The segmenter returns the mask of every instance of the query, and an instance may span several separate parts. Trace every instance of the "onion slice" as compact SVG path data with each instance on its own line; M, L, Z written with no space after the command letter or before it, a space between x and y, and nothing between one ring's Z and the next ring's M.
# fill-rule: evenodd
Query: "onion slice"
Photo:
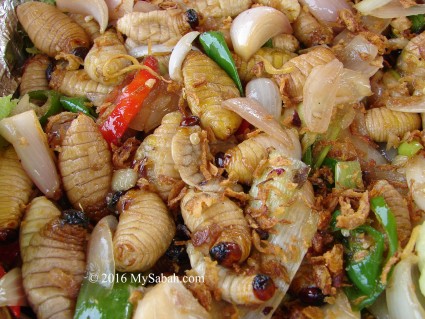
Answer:
M361 11L364 9L358 9L361 13L365 15L369 15L380 18L385 19L389 19L414 15L423 14L425 13L425 4L417 4L413 6L408 7L404 7L399 0L393 0L387 2L386 4L368 11L367 10ZM357 4L360 5L361 3Z
M64 12L79 13L77 14L88 15L93 16L95 20L99 23L100 29L100 33L103 33L106 29L108 22L109 17L108 14L108 7L104 0L75 0L71 1L67 0L56 0L56 5L58 9Z
M204 309L199 302L177 277L171 276L169 277L165 277L163 281L155 286L145 294L143 298L138 303L132 319L157 319L161 318L174 319L211 319L211 314Z
M53 158L53 154L49 148L46 136L33 109L11 117L6 118L0 121L0 134L9 142L13 145L24 169L28 175L41 191L49 198L58 199L60 196L60 181Z
M186 56L192 48L192 43L201 32L193 31L186 34L179 40L171 54L169 64L169 72L170 78L176 81L181 81L183 80L181 67L184 60Z
M415 203L420 209L425 210L425 195L424 197L425 189L425 169L424 171L425 163L425 159L422 154L418 154L413 157L406 163L405 170L406 178L409 189L412 195L413 199Z
M112 289L114 284L114 280L101 280L103 278L115 278L115 265L113 247L113 234L117 228L118 222L114 216L110 215L101 219L96 225L91 235L88 246L87 259L87 271L91 274L96 274L99 279L97 283L108 289Z
M300 0L301 5L308 7L310 12L320 21L325 22L336 22L339 16L339 12L344 9L351 10L351 8L346 1L342 0Z
M126 14L133 12L134 0L104 0L107 6L109 17L111 21L117 20Z
M282 112L282 99L280 94L279 89L275 82L270 79L266 78L256 78L247 83L245 92L247 97L255 100L262 104L265 109L277 120L279 120Z
M364 14L383 6L392 1L393 0L364 0L354 5L355 9Z
M230 35L233 46L235 52L245 60L247 60L256 52L257 52L266 41L275 36L282 33L292 33L292 28L286 15L282 12L273 8L265 6L261 6L246 10L239 14L233 21L230 30Z
M26 306L26 298L24 290L22 283L22 274L20 268L14 268L6 273L0 280L0 307L7 306Z
M158 6L147 1L136 1L133 7L133 12L149 12L159 10L159 8ZM106 0L108 1L110 0Z
M326 132L329 126L336 100L336 96L343 67L342 63L336 59L333 59L332 61L324 65L319 65L313 68L307 78L303 88L303 92L302 117L303 117L307 127L311 132L320 133Z
M259 102L249 98L232 98L222 102L222 106L238 114L239 115L251 124L273 137L291 149L297 148L299 141L297 134L293 130L282 128L278 121L269 113L264 108Z
M393 97L388 99L386 105L387 108L395 111L411 113L424 113L425 111L425 95L421 95L419 96L397 97Z
M129 50L129 54L134 57L139 58L149 55L154 54L168 53L172 52L173 48L174 47L163 45L164 44L160 44L156 45L147 46L149 45L143 45L133 48Z
M405 319L403 318L416 319L425 318L425 311L421 302L418 298L415 288L417 284L418 274L418 269L417 265L418 259L415 255L411 254L399 262L394 269L386 290L387 305L390 318L395 319Z

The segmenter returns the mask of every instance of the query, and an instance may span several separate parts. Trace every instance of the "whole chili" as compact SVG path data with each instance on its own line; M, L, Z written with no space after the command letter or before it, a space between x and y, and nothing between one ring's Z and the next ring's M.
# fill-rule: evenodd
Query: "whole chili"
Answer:
M39 90L33 91L28 93L30 98L37 100L46 101L42 107L47 109L45 113L39 119L40 123L43 125L46 123L48 118L53 115L57 114L62 111L60 100L60 95L57 91L51 90Z
M71 112L78 113L83 113L93 118L97 118L97 115L93 108L90 107L91 103L89 100L83 97L73 97L61 96L60 98L60 102L63 108Z
M233 58L227 45L224 37L222 33L217 31L208 31L203 33L199 36L199 40L206 54L218 64L233 80L237 86L239 90L241 95L244 95L243 89L239 75Z
M101 133L107 142L110 143L117 144L119 140L123 135L131 121L137 114L146 98L153 88L157 81L157 77L148 70L144 69L140 69L136 74L131 82L126 86L122 90L118 95L115 101L116 106L103 123L100 128ZM159 69L158 62L153 56L148 56L144 61L143 65L144 65L157 73Z

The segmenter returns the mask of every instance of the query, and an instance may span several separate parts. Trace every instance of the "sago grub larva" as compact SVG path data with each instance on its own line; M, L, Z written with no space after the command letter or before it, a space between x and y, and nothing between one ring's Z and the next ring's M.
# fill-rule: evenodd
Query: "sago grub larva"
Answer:
M58 68L52 72L51 79L49 85L52 89L56 90L65 95L70 96L85 97L87 93L93 93L106 94L112 91L113 86L105 85L96 81L92 80L85 70L81 69L77 70L67 70Z
M82 212L71 210L63 212L61 216L53 219L33 235L26 250L26 260L23 264L22 271L24 289L30 305L39 319L56 318L69 319L73 318L77 296L85 273L86 261L87 230L88 220Z
M118 85L123 79L125 75L115 76L115 74L131 64L129 60L124 58L114 58L118 55L126 55L127 51L123 43L123 38L112 29L109 29L95 39L92 47L85 58L84 63L84 69L92 80L99 82L105 85Z
M161 124L155 131L144 139L137 151L135 157L136 160L144 161L143 165L144 165L143 169L146 174L149 181L157 190L162 199L166 201L171 190L176 183L181 180L179 172L172 157L171 146L173 137L179 128L182 117L181 113L176 111L169 113L163 117Z
M183 63L182 70L186 95L189 106L193 114L200 117L202 128L211 128L217 138L224 140L233 134L238 128L241 122L241 117L233 112L221 106L221 101L241 96L235 84L225 71L218 66L214 61L204 54L198 51L191 51L187 56Z
M390 136L395 136L402 137L405 133L421 128L421 118L419 114L415 113L410 113L395 111L389 109L385 107L373 108L366 111L365 120L367 132L374 142L388 142Z
M192 268L199 276L203 276L210 289L218 292L222 299L233 304L246 305L255 305L261 304L273 297L276 289L272 279L268 276L261 274L251 274L253 275L238 274L213 262L209 257L206 257L190 243L186 246Z
M134 12L127 14L118 20L117 25L117 30L132 39L142 44L164 44L171 43L175 44L182 36L192 30L192 27L196 27L198 23L198 17L195 11L192 9L185 12L178 10L159 10L148 12Z
M54 6L41 2L27 2L22 4L17 7L17 14L19 21L36 47L41 51L51 57L54 57L61 52L80 55L81 54L87 53L90 43L89 37L83 29L69 17Z
M16 153L13 147L9 146L7 149L0 152L0 237L6 236L8 231L15 230L19 227L25 207L29 200L33 189L33 183L24 170Z
M49 58L45 55L37 54L26 62L22 76L20 86L20 95L22 96L31 91L42 90L48 90L49 88L46 72L49 66L50 62Z
M106 206L106 196L110 188L112 176L112 171L111 152L93 119L83 114L79 114L77 118L72 121L63 138L58 162L63 184L68 198L75 209L81 209L88 213L91 218L97 219L102 216L101 212Z
M59 217L61 213L59 209L48 199L44 196L40 196L33 199L27 207L25 213L24 217L22 221L20 229L19 240L21 255L23 262L27 262L27 255L26 251L30 243L32 236L40 231L45 225L56 217Z
M121 197L117 205L120 215L117 229L113 237L113 243L116 268L119 271L133 272L136 271L144 271L152 267L165 252L171 243L176 230L174 222L166 206L160 197L155 193L141 189L139 190L131 190Z
M227 267L232 267L234 263L242 263L249 256L251 248L251 235L249 226L244 216L242 209L231 200L222 194L209 192L197 192L193 190L189 190L183 198L181 202L181 210L184 221L188 228L192 233L192 240L195 246L206 246L209 252L210 256L220 264Z

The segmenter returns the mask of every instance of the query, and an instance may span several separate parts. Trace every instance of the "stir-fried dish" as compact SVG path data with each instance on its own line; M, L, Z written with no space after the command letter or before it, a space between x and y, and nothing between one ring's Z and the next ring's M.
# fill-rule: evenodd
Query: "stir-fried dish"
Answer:
M167 318L291 318L320 319L343 318L425 318L425 227L422 223L425 206L425 136L423 131L425 107L425 3L412 0L178 0L168 1L60 0L25 2L15 7L20 29L28 41L19 90L0 98L0 318L148 319Z

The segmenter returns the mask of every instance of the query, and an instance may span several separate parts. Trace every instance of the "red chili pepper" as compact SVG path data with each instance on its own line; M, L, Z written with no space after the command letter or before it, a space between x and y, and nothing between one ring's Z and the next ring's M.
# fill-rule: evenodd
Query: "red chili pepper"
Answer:
M152 75L148 70L139 70L132 81L126 86L123 89L116 99L115 102L116 105L114 109L104 122L100 128L101 133L107 142L110 143L116 144L119 138L121 138L131 121L139 111L144 101L153 88L155 83L157 83L151 80L157 80L156 76ZM157 73L159 70L158 62L153 56L148 56L144 61L143 65L147 66Z
M20 306L8 306L9 309L12 313L15 318L20 318L21 308ZM0 278L2 278L6 273L6 272L2 265L0 263Z

